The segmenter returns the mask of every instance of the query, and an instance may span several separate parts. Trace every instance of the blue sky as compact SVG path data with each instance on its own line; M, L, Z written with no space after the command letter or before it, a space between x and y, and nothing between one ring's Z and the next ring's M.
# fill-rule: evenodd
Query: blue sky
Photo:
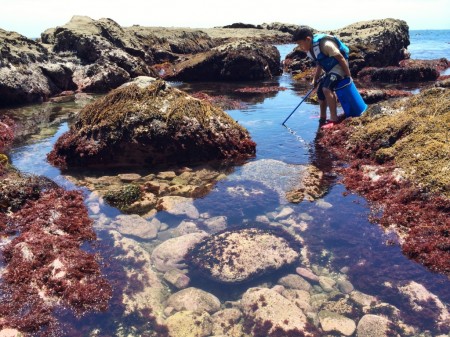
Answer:
M241 0L128 0L124 1L112 0L0 0L0 28L17 32L28 37L38 37L45 29L63 25L69 21L73 15L85 15L94 19L111 18L123 26L137 25L148 26L205 28L240 22L255 24L278 22L308 25L319 30L337 29L359 21L387 18L404 19L411 29L450 29L450 0L342 0L338 1L324 0L305 1L297 0L272 1L266 0L249 1Z

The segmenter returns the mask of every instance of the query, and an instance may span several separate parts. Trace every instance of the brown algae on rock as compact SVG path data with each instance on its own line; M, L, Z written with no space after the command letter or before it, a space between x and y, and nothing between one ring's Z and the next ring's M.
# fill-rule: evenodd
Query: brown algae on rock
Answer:
M354 130L349 140L349 146L353 148L358 152L369 152L377 162L383 163L394 159L396 166L404 170L408 179L415 182L420 187L433 192L443 193L450 198L450 90L436 88L425 91L415 96L395 102L388 107L375 106L370 108L366 116L351 122L354 126ZM376 110L385 110L380 115L371 116ZM370 148L364 147L366 143L371 144Z
M162 80L156 80L144 87L134 84L123 86L112 91L107 95L88 105L81 111L75 124L70 130L59 138L48 158L51 163L62 168L87 167L133 167L137 166L158 167L183 164L201 163L211 161L237 161L246 159L254 156L256 144L251 140L248 132L221 109L206 102L192 97L182 91L172 87Z

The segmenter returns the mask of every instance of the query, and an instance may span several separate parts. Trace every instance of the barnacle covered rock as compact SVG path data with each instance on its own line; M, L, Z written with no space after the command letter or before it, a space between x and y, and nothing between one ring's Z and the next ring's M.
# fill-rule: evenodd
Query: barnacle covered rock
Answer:
M275 271L296 261L299 256L299 248L295 240L282 230L250 228L228 230L208 237L196 245L188 254L187 259L192 269L200 272L214 281L231 284L244 282L265 274Z

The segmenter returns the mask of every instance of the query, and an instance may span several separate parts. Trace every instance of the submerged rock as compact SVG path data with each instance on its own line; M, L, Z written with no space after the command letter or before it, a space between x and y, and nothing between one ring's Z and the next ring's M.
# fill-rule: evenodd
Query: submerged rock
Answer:
M318 315L322 329L326 332L336 331L346 336L352 336L356 329L356 325L354 321L346 317L331 311L321 310Z
M199 314L206 311L211 314L217 312L220 308L220 300L214 295L200 289L191 287L177 292L170 296L167 301L167 306L173 308L177 311L181 311L186 310L194 312Z
M162 243L153 250L151 258L155 268L159 271L165 272L175 268L181 269L185 267L184 261L184 257L188 250L203 239L207 234L204 232L200 232L196 233L192 233L169 239Z
M215 336L228 336L232 337L243 336L242 325L238 323L240 322L242 317L242 313L239 309L235 308L227 308L217 312L212 316L213 322L213 329L212 334Z
M246 325L254 337L258 331L260 336L277 336L276 333L280 336L315 336L314 332L307 332L308 323L307 318L301 309L292 302L274 290L262 288L250 288L243 296L241 301L242 309L245 315Z
M300 255L293 240L286 232L274 230L250 228L225 231L208 237L196 245L188 252L187 259L191 270L198 271L209 278L215 281L230 284L248 281L256 277L272 272L296 261Z
M143 312L151 312L154 320L161 323L164 309L163 302L166 296L166 287L162 282L156 271L151 268L151 256L138 242L130 238L126 238L116 231L111 231L111 236L114 244L113 259L123 270L124 274L120 274L120 280L115 280L119 288L120 300L123 305L124 315L133 314L137 316Z
M370 337L374 336L385 337L389 336L389 324L392 324L387 318L380 316L368 314L362 317L359 322L357 328L357 335L360 337Z
M157 80L146 86L130 85L114 90L106 96L87 106L80 113L78 119L70 131L61 136L56 143L54 149L48 156L50 162L60 167L91 167L120 166L124 167L137 166L161 167L171 165L191 164L212 161L232 161L243 160L254 156L256 146L245 129L238 124L222 110L207 103L194 98L179 90L171 87L165 81Z
M119 233L123 235L127 235L140 238L141 239L153 239L157 237L157 234L161 224L157 221L148 221L136 214L130 215L118 215L110 225L110 227L115 227Z
M448 328L450 325L450 313L447 306L435 295L428 290L423 285L413 281L411 281L407 284L398 288L400 292L408 301L413 311L421 315L425 321L426 318L432 322L436 322L437 325L444 329L445 332L448 332Z
M190 311L181 311L169 317L166 321L167 326L171 336L178 337L206 337L211 335L212 327L212 321L210 315L206 312L201 313L197 313Z

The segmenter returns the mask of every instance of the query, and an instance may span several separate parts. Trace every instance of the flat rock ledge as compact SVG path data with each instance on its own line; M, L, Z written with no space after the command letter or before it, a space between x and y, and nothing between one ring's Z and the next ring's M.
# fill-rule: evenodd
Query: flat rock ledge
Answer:
M198 271L202 274L215 281L228 284L241 283L269 273L279 269L296 261L299 257L299 249L295 240L282 230L278 230L249 228L224 231L206 238L196 245L188 254L186 258L191 270Z

